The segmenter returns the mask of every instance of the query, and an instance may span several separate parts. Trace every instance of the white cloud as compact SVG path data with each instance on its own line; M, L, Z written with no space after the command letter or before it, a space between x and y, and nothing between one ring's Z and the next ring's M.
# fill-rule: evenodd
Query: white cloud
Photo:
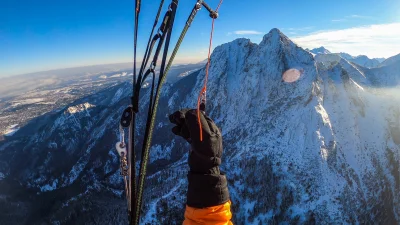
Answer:
M347 19L332 19L331 22L342 22L347 21Z
M347 16L347 18L351 18L366 19L371 19L373 18L369 16L357 15L349 15L351 16Z
M356 14L352 15L346 16L344 18L336 19L332 19L331 22L343 22L356 19L373 19L373 17L360 15L355 15Z
M253 30L237 30L239 31L234 31L234 34L239 35L261 35L265 33Z
M304 36L300 36L292 38L296 43L305 48L313 48L323 46L332 52L345 52L354 55L367 55L370 57L389 57L400 53L400 23L392 23L388 24L382 24L357 27L339 30L318 31Z
M282 30L297 31L309 31L315 28L314 26L306 26L306 27L290 28L283 28Z

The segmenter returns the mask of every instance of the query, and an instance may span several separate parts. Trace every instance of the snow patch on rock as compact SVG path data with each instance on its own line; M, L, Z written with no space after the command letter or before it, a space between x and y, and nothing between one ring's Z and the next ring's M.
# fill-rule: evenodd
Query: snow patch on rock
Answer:
M0 181L4 179L6 177L4 173L0 172Z
M80 104L73 106L71 106L66 109L66 113L71 114L73 114L85 111L90 108L92 108L96 106L91 104L87 102L86 103Z
M55 179L51 184L47 184L43 186L40 187L41 192L47 192L55 190L57 188L58 180L59 179Z
M20 128L18 128L18 124L15 124L8 126L4 132L3 131L4 136L11 136L15 134Z
M113 98L112 99L110 104L114 104L121 99L122 94L124 93L124 89L123 88L119 88L116 92Z

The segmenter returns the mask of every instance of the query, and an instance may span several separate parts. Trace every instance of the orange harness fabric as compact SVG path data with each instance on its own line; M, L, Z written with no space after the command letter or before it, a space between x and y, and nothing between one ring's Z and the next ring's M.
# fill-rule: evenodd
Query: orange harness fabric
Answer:
M186 205L185 218L183 225L233 225L232 221L231 223L232 214L230 210L231 202L229 201L221 205L210 207L200 209L187 206Z

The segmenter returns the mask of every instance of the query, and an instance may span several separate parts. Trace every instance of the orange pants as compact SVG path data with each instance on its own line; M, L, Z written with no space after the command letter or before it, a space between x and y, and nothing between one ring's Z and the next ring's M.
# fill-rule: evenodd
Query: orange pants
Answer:
M185 221L184 219L183 225L201 225L199 224L206 225L233 225L232 221L231 223L232 214L230 210L231 202L229 201L221 205L199 209L186 206L185 217Z

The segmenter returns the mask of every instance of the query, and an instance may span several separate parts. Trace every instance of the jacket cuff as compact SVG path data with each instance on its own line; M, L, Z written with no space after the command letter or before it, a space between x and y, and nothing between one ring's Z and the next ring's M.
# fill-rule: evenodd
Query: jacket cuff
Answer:
M188 177L187 205L191 207L198 208L202 208L214 206L219 205L225 203L229 200L229 194L226 177L224 173L218 174L197 174L189 172Z

